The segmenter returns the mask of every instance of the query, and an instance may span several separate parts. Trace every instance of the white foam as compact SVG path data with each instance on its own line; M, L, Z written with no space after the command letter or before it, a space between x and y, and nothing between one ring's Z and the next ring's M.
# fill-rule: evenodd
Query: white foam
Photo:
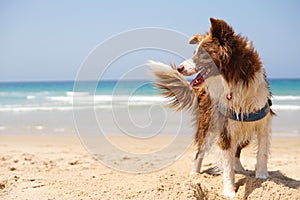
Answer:
M274 96L273 99L276 100L300 100L300 96L296 96L288 95L286 96Z
M68 95L66 96L72 96L70 97L77 96L86 96L90 94L87 92L77 92L69 91L65 93Z
M33 99L35 99L37 97L32 95L27 95L26 97L28 100Z
M46 98L49 100L56 101L67 102L72 103L73 101L73 97L69 96L51 96Z
M66 111L73 110L73 108L72 106L56 107L50 107L43 106L45 107L4 107L0 108L0 112L25 112L42 111Z
M270 107L276 111L277 110L288 110L292 111L293 110L300 110L300 106L296 105L272 105L272 107Z
M73 103L74 100L78 102L103 102L149 102L164 102L165 100L165 98L158 96L152 95L154 96L135 96L117 95L97 95L93 96L80 96L76 97L70 96L54 96L46 98L52 101L59 101L64 102Z
M108 101L113 102L111 101L118 102L164 102L165 100L166 99L160 96L154 96L156 95L150 96L125 96L127 95L121 96L114 96L100 95L96 95L94 98L95 101L98 102L104 101Z
M37 107L31 106L23 107L25 106L11 107L0 107L0 112L32 112L45 111L49 112L54 111L66 111L90 109L110 109L125 108L129 106L143 106L160 105L164 105L166 104L162 103L157 99L157 101L147 101L149 102L143 101L134 101L130 100L130 101L117 102L102 104L89 104L91 105L84 104L77 106L77 105L73 107L72 105L68 106L43 106ZM300 105L276 105L276 104L271 107L274 111L296 111L300 110ZM0 127L0 130L3 130L3 127Z
M8 97L6 96L15 97L20 97L25 96L23 97L32 96L46 96L50 94L50 92L46 91L42 91L44 92L0 92L0 96L3 96Z
M96 95L91 98L96 102L111 102L113 99L114 98L110 95Z
M129 101L142 102L164 102L166 99L164 97L160 96L131 96L130 98L129 96Z

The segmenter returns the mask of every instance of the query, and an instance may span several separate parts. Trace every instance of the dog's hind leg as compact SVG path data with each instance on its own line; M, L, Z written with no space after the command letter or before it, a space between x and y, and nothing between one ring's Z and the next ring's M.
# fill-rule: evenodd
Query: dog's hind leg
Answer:
M201 169L202 162L204 157L205 153L204 149L200 148L199 148L196 154L195 159L194 161L192 170L190 174L192 175L195 174L200 173Z
M248 140L238 146L237 147L235 154L234 163L235 168L235 172L245 172L245 170L242 165L240 159L241 150L249 144L249 141Z
M197 89L196 92L199 104L199 110L197 127L197 131L195 135L195 143L197 144L198 148L197 154L196 154L191 174L200 173L201 169L202 162L206 151L209 149L210 145L208 144L210 140L208 132L210 126L211 116L211 102L210 98L208 94L203 87Z
M199 131L198 131L196 135L197 136L202 136L200 137L196 137L196 139L195 141L197 142L198 150L195 157L191 173L190 173L191 175L195 174L200 173L201 169L202 162L206 151L207 149L207 144L205 144L209 141L207 141L207 137L205 137L207 132L204 134Z
M238 145L235 155L234 162L235 172L236 172L240 173L245 171L245 170L242 165L240 159L240 155L242 148L239 146Z

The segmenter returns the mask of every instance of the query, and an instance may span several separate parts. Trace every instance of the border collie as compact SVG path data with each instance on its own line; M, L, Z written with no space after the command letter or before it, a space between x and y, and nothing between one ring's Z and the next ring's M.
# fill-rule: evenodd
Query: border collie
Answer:
M198 150L195 159L192 173L200 173L201 164L205 154L215 142L220 151L221 169L223 173L224 196L232 198L235 196L235 180L234 171L244 171L239 158L242 148L246 146L256 136L258 145L256 171L256 177L262 179L268 178L267 163L269 152L271 129L271 123L273 112L270 107L271 105L271 93L264 69L258 54L254 49L251 42L239 34L235 33L231 26L222 20L210 18L211 27L209 32L205 34L196 34L190 39L189 43L198 45L191 59L189 59L180 64L176 71L176 66L171 67L162 63L151 61L148 63L153 68L156 79L156 86L163 91L162 94L170 100L168 105L175 107L179 110L183 109L192 111L195 118L196 131L195 136L195 140ZM199 73L191 82L187 82L183 76L190 76Z

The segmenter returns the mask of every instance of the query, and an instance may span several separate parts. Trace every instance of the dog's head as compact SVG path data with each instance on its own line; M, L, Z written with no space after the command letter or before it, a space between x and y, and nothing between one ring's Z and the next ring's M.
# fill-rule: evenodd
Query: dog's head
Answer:
M235 35L233 30L225 21L212 18L210 18L211 25L210 32L205 34L196 34L190 39L189 44L198 44L193 56L191 59L185 61L178 66L178 71L187 77L196 73L199 73L197 77L191 82L191 85L194 86L201 84L206 78L212 75L221 73L226 75L226 68L232 58L232 54L234 43L234 39Z

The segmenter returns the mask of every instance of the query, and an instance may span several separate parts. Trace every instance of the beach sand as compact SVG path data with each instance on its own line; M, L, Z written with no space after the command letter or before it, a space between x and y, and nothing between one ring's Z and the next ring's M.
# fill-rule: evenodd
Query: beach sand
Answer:
M4 135L0 136L0 199L117 199L222 199L222 176L215 176L204 173L192 176L189 175L195 151L195 147L190 147L179 160L170 166L152 173L132 174L116 171L106 167L90 155L76 136L25 135ZM255 151L251 145L242 152L242 162L245 168L250 170L250 174L236 174L236 181L237 191L235 199L300 199L300 138L273 138L269 163L270 178L263 180L256 179L253 171L255 163ZM213 166L213 156L205 158L203 170ZM126 139L120 138L127 145Z

